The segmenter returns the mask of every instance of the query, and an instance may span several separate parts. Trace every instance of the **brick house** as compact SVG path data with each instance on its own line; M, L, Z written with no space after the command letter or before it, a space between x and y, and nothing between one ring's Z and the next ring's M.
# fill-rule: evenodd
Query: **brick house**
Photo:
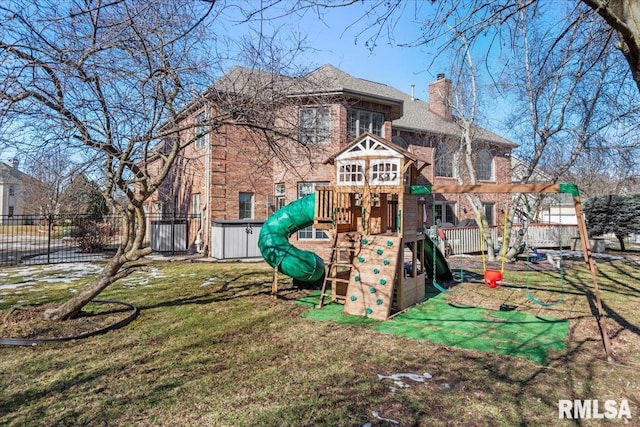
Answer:
M274 157L272 147L257 132L234 126L224 126L209 133L197 125L192 131L196 141L187 149L164 186L147 204L148 211L154 213L172 210L180 215L197 214L202 218L199 233L192 233L191 240L199 236L203 247L209 246L212 221L229 220L263 220L285 204L314 191L315 186L329 184L333 178L332 167L325 162L360 134L366 132L383 137L432 165L422 170L421 181L432 184L457 184L451 146L459 139L460 127L449 105L452 83L441 74L429 87L429 100L425 102L390 86L354 77L330 65L325 65L298 79L286 78L279 79L279 88L292 103L282 106L280 116L274 120L276 126L293 129L295 142L282 142L277 145L281 155ZM511 183L511 150L517 145L485 129L475 128L475 164L480 182ZM442 222L456 224L464 218L474 218L465 196L456 195L438 195L434 205L435 217ZM257 88L247 82L263 81L269 75L235 67L220 80L227 86L234 81L233 90L247 95ZM294 234L295 245L304 248L330 247L325 233L310 227ZM488 194L482 198L489 222L495 224L501 221L499 212L507 198L503 195ZM184 120L202 121L212 112L196 104Z

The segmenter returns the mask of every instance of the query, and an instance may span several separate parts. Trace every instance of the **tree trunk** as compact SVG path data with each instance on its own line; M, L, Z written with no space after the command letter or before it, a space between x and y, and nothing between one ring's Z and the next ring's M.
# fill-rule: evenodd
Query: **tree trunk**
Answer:
M136 268L121 268L128 262L135 261L152 252L150 247L142 248L146 231L146 219L142 204L130 206L124 214L123 233L121 244L115 255L109 260L100 273L85 289L58 307L46 310L44 314L45 319L55 321L63 321L77 317L84 306L91 301L110 285L132 273Z
M484 238L487 261L491 262L495 261L495 247L490 228L483 211L483 205L480 197L476 194L469 196L469 199L473 205L478 223L478 225L482 231L483 236L480 238Z
M608 1L596 0L581 0L602 17L610 26L618 32L619 39L619 43L616 47L621 51L628 63L634 80L640 92L640 5L634 0L612 0Z
M114 279L124 262L119 259L121 257L114 257L107 263L101 272L88 287L83 290L60 306L46 311L44 315L47 320L62 321L74 318L78 316L84 306L92 300L117 279Z
M616 234L616 238L618 239L621 251L626 251L624 240L624 237L626 236Z

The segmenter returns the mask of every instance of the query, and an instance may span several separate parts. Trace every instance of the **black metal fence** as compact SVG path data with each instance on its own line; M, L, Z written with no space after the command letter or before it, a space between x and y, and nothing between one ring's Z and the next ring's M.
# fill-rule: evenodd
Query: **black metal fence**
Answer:
M98 220L89 216L79 215L51 215L47 216L19 215L0 216L0 265L33 264L47 264L68 262L91 261L107 258L114 253L121 239L123 218L116 216L106 216ZM151 214L147 219L147 235L144 243L157 252L180 253L192 250L197 233L200 227L200 217L156 216Z

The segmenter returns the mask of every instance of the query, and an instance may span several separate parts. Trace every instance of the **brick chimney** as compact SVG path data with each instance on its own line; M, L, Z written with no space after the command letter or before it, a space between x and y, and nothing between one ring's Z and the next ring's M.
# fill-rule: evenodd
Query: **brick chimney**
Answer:
M452 121L451 104L450 106L452 85L451 80L445 78L445 74L439 73L435 82L429 84L429 98L428 107L430 111L436 114L445 120Z

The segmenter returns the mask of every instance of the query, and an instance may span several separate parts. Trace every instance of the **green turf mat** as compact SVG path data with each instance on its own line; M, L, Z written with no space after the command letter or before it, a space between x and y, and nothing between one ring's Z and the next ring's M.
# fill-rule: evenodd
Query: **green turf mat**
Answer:
M317 290L315 290L310 292L307 296L301 298L295 301L296 304L304 305L312 307L315 307L318 303L321 295L321 291Z
M549 351L564 349L569 326L569 321L549 318L544 319L525 313L514 311L505 312L493 311L482 308L456 305L448 303L445 295L438 295L412 308L388 321L381 322L358 316L347 315L342 312L343 305L329 304L320 310L316 309L305 312L305 317L320 321L331 321L341 324L362 325L378 331L451 346L497 353L525 358L541 364L546 363ZM318 293L307 296L300 303L314 307L320 297Z

